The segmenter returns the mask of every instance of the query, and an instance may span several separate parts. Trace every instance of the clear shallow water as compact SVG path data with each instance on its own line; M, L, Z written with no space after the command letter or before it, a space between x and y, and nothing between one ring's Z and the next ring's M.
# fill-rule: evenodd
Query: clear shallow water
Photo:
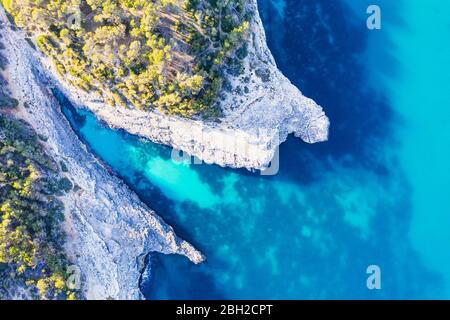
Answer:
M151 275L141 286L148 299L245 298L286 299L307 298L450 298L450 239L449 168L450 148L449 133L445 125L450 119L449 101L450 47L442 38L445 33L449 34L450 22L444 15L450 4L446 1L413 1L382 4L383 30L369 32L365 27L367 2L362 0L334 1L260 0L260 7L270 46L281 69L306 94L324 106L332 122L330 141L319 145L307 145L292 137L280 148L281 170L277 176L264 177L241 170L222 169L216 166L176 164L170 160L171 149L104 127L90 113L73 110L65 100L63 110L75 129L96 154L118 174L183 237L198 247L207 257L207 262L199 266L192 265L184 257L155 255L150 259ZM366 267L372 264L380 265L382 272L382 291L369 291L366 287Z

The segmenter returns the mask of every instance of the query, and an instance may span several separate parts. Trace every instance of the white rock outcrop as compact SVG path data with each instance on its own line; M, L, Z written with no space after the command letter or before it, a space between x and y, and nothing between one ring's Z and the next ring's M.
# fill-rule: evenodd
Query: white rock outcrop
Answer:
M150 209L118 178L108 173L107 169L90 153L78 138L61 112L57 102L49 91L46 76L42 72L42 66L20 32L12 30L1 6L0 17L2 40L6 48L3 52L9 61L7 76L15 98L28 105L18 114L34 128L39 135L46 138L45 147L51 157L66 164L68 169L67 175L77 187L61 199L65 204L65 226L68 237L66 250L70 259L80 268L82 289L87 299L138 299L142 297L139 288L139 283L144 257L149 253L154 252L184 255L195 263L201 263L205 257L188 243L177 237L172 228L168 225Z
M110 175L101 163L91 155L72 130L46 87L49 81L65 94L74 105L87 108L111 126L188 153L206 162L235 168L264 169L269 165L280 143L284 142L289 134L294 134L309 144L324 141L328 139L329 121L321 107L305 96L278 70L273 57L266 43L265 33L257 9L257 0L248 0L248 6L254 13L248 45L248 55L244 62L245 74L231 79L231 93L223 93L222 107L224 115L220 122L208 122L164 115L156 111L150 112L105 106L99 97L76 89L59 77L50 61L28 45L22 32L11 30L4 11L0 9L0 21L5 27L2 32L10 65L9 80L15 89L15 97L29 105L23 115L39 134L47 138L46 145L50 154L58 161L63 161L67 164L69 177L80 189L69 194L65 199L67 232L69 236L67 250L71 258L82 269L82 283L87 298L103 299L108 297L124 299L134 299L142 297L138 286L143 257L149 252L174 253L184 255L195 263L200 263L205 257L188 243L178 238L172 229L137 198L120 179Z
M41 59L54 79L55 83L74 105L88 108L112 127L126 130L130 133L150 139L154 142L167 145L197 157L206 163L237 168L258 169L267 168L275 153L278 146L292 133L306 142L311 143L326 141L328 137L329 121L322 109L312 100L304 96L278 69L266 42L265 32L260 18L256 0L249 0L248 6L254 13L251 23L251 30L248 42L248 56L244 60L245 73L238 77L230 77L232 88L230 93L223 93L222 107L224 115L220 122L208 122L165 115L157 111L152 112L105 106L100 97L77 90L57 74L52 63L41 55ZM240 89L240 94L236 94L236 89Z

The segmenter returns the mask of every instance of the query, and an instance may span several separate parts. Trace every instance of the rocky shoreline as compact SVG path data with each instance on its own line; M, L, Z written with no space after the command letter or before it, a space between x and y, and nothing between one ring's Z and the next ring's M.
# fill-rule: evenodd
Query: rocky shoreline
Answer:
M9 65L6 71L14 96L26 106L22 105L18 115L29 123L45 141L44 145L49 154L58 162L64 162L67 168L67 174L76 188L62 199L65 204L65 228L68 235L66 250L70 260L81 269L81 290L87 299L136 299L143 298L138 286L144 258L148 253L155 252L166 254L182 254L195 263L201 263L204 258L201 253L185 241L177 237L172 228L168 225L150 209L119 179L109 174L107 170L86 148L71 129L69 124L61 112L55 99L48 88L48 79L34 49L25 41L24 35L19 31L13 31L4 11L0 7L0 23L4 26L2 32L5 48L4 53L9 61Z
M21 110L20 115L32 125L39 135L45 137L47 148L56 161L62 161L67 165L68 173L78 190L70 193L66 198L66 231L69 236L67 250L72 261L82 269L83 290L87 299L133 299L142 298L138 285L144 258L149 252L186 255L193 263L200 263L205 258L195 248L175 235L174 230L142 203L134 193L119 179L110 175L105 167L88 151L75 134L57 106L57 102L49 90L49 85L55 86L77 107L89 109L108 125L188 153L208 163L237 168L264 169L268 167L279 145L286 140L289 134L293 134L308 143L324 142L328 137L329 121L321 107L305 96L278 70L272 55L267 47L264 31L257 7L257 0L250 0L247 5L254 13L251 24L248 55L244 60L245 74L237 77L230 76L230 89L222 94L222 108L225 116L216 123L164 115L156 111L150 112L105 106L100 97L76 89L58 75L52 63L42 54L32 48L21 31L13 31L2 7L0 11L0 21L5 25L4 36L7 57L10 62L9 82L15 87L15 97L29 106Z
M308 143L322 142L328 140L329 120L321 108L312 100L304 96L278 69L266 42L265 32L260 18L256 0L251 0L247 4L254 14L251 23L250 37L248 45L248 55L243 62L246 74L229 78L231 88L222 94L222 109L225 116L218 121L208 122L200 120L193 120L162 114L157 111L150 112L120 107L110 107L105 105L100 96L76 89L58 75L52 62L41 54L39 56L53 82L76 107L89 109L112 128L123 129L132 134L147 138L156 143L167 145L196 157L206 163L235 168L264 169L268 167L276 152L279 145L285 141L290 133Z

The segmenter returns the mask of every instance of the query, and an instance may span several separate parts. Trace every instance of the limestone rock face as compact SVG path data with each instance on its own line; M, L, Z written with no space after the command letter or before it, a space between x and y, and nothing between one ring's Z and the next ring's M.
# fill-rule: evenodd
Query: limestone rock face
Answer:
M62 79L58 78L51 62L41 57L56 85L75 105L89 109L112 127L126 130L130 133L150 139L154 142L167 145L197 157L207 163L237 168L266 169L280 144L286 140L289 134L293 134L309 144L328 140L329 121L321 107L312 100L304 96L278 69L266 42L265 32L257 9L257 0L249 0L248 5L254 14L252 18L250 36L248 40L248 56L243 60L244 74L237 76L229 76L230 89L221 93L221 107L225 116L218 122L210 122L188 119L162 114L157 111L150 112L120 107L105 106L100 97L77 90Z
M5 48L3 52L9 60L7 76L14 95L18 100L28 105L17 114L29 123L39 135L46 138L45 147L50 155L58 162L66 163L68 176L76 188L61 199L65 205L65 228L68 235L66 249L70 260L81 270L81 288L87 299L138 299L142 297L138 286L145 255L152 252L167 254L182 254L195 263L201 263L205 257L188 243L177 237L172 228L168 225L150 209L118 178L109 174L107 170L86 148L78 138L61 112L56 101L47 86L47 79L39 60L20 32L12 30L2 8L0 8L0 21Z

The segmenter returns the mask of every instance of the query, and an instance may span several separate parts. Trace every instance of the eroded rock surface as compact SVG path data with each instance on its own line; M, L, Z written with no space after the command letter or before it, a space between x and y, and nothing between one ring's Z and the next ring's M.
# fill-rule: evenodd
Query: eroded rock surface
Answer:
M86 148L71 129L69 124L60 111L58 104L49 90L47 76L42 72L43 68L34 51L26 42L21 32L12 30L3 10L0 8L0 22L3 26L2 32L5 49L4 53L9 61L7 72L9 82L15 97L27 106L18 115L32 125L36 131L45 141L47 151L56 161L65 163L67 174L76 188L63 198L66 210L65 227L68 235L67 244L67 252L70 258L81 270L82 289L88 299L137 299L142 297L138 285L144 257L148 252L158 252L166 254L182 254L195 263L200 263L204 257L187 242L177 237L172 228L168 225L150 209L119 179L109 174L107 170Z
M112 127L123 129L133 134L147 138L154 142L171 146L175 149L184 151L206 162L236 168L263 169L268 166L280 144L286 140L289 134L293 134L308 143L327 141L329 128L329 120L320 106L305 96L278 70L273 57L267 46L265 33L257 7L257 0L251 0L247 4L254 13L251 23L251 29L248 41L248 56L243 60L244 74L237 76L229 76L230 89L222 94L222 109L225 116L218 121L205 121L188 119L162 114L157 111L143 111L121 107L106 106L99 96L76 89L58 76L51 61L41 55L41 59L44 63L58 88L78 107L86 107Z

